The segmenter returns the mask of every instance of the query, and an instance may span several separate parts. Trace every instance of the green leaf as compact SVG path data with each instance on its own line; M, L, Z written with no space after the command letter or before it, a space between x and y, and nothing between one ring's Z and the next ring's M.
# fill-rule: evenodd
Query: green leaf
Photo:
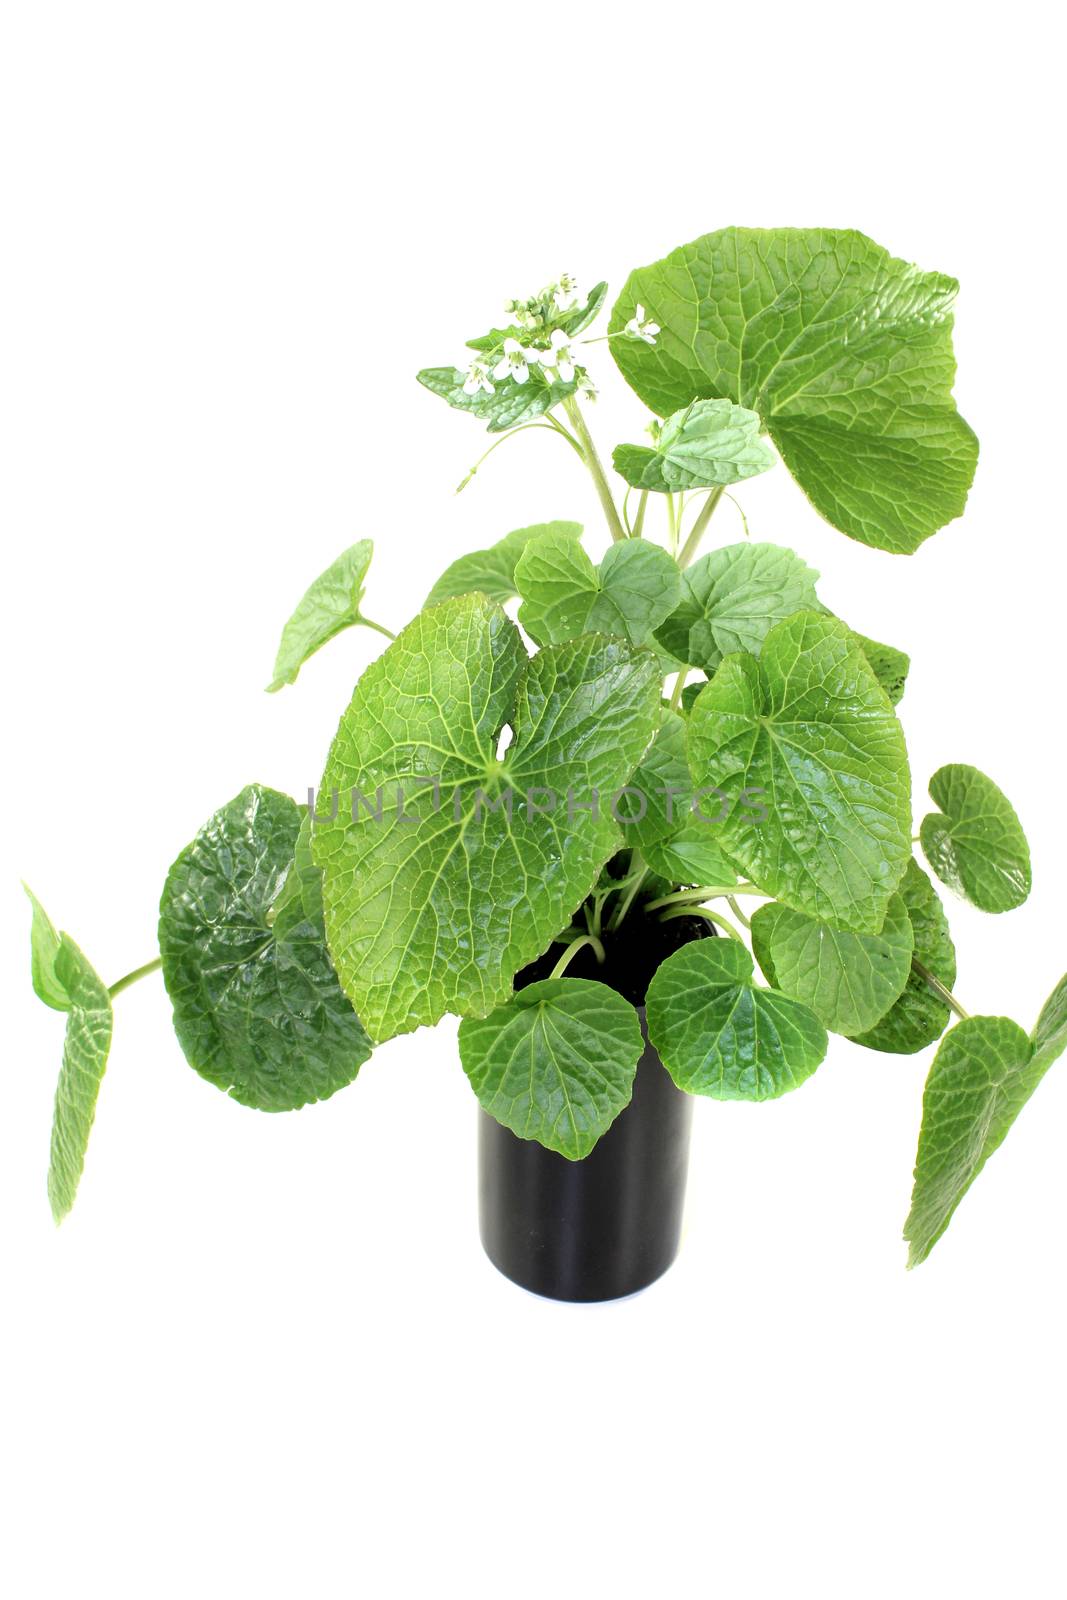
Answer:
M883 1018L904 990L910 974L914 935L906 907L899 894L890 899L883 929L875 935L840 932L811 917L776 904L759 908L753 918L753 940L765 954L778 989L807 1004L827 1029L847 1036L862 1032ZM761 969L768 970L759 954Z
M725 797L726 814L717 831L723 849L765 894L845 930L875 934L881 929L889 902L911 856L910 778L902 730L885 695L843 623L804 612L778 624L766 635L759 660L748 654L729 655L696 700L689 721L689 761L695 785L716 787ZM766 812L752 808L754 790Z
M633 644L642 644L677 605L681 581L676 564L663 548L641 540L614 543L597 568L576 541L548 533L529 542L518 560L514 576L523 602L519 610L519 622L538 644L556 644L585 633L599 632L627 637Z
M868 1048L896 1054L913 1054L933 1043L943 1034L950 1020L950 1011L920 975L912 969L903 992L886 1015L872 1028L855 1036L853 1041ZM907 910L913 933L913 956L951 991L956 979L956 955L941 902L929 879L912 859L900 884L899 895Z
M373 552L373 541L361 540L347 550L311 584L283 629L275 664L273 679L266 692L275 692L284 686L295 682L301 667L312 655L339 633L354 625L367 623L360 610L364 589L364 582Z
M170 868L161 900L159 933L163 976L174 1010L174 1027L187 1060L201 1075L244 1105L267 1111L289 1110L323 1099L353 1081L372 1046L345 997L329 959L321 920L314 915L314 890L298 915L287 883L294 868L301 823L300 808L289 798L261 785L251 785L214 815Z
M600 869L623 841L605 800L626 783L659 723L659 684L654 656L594 635L551 647L529 661L517 629L497 605L473 594L443 602L418 616L362 676L337 732L321 785L325 796L340 795L337 817L314 825L313 853L323 871L328 939L339 974L372 1037L380 1040L438 1020L447 1011L483 1016L507 998L515 972L542 953L596 883ZM496 752L505 725L515 736L501 759ZM601 797L595 814L588 808L595 789ZM381 815L371 814L380 790Z
M910 666L910 656L889 645L883 644L850 630L853 641L860 648L878 681L895 707L902 699Z
M537 328L533 329L513 323L505 328L493 328L489 332L466 341L467 347L487 356L501 348L508 337L513 338L524 346L535 341L547 346L550 334L557 327L573 335L583 330L592 323L602 308L607 295L608 285L605 280L595 285L583 304L568 311L547 315ZM549 310L550 303L547 297L541 297L540 315Z
M678 832L653 842L642 849L642 857L652 872L675 885L731 885L737 883L737 872L717 841L714 825L693 816Z
M572 1161L584 1158L631 1099L633 1079L644 1045L637 1015L631 1004L603 983L563 977L529 985L483 1019L464 1018L458 1031L462 1065L484 1110L523 1139L532 1139Z
M954 1211L988 1159L1000 1145L1045 1073L1067 1046L1067 976L1050 997L1030 1038L1017 1024L1005 1018L980 1016L961 1022L942 1040L926 1083L911 1207L904 1234L910 1246L909 1267L923 1261L946 1229Z
M68 1014L61 1069L56 1094L51 1139L48 1191L53 1217L58 1224L72 1208L83 1169L101 1081L105 1070L112 1036L112 1009L108 989L75 943L63 933L55 956L54 979L68 999Z
M819 575L790 550L766 543L742 543L714 551L696 561L682 576L681 600L677 608L656 632L658 642L685 663L712 672L725 656L740 650L757 654L773 624L799 612L819 609L814 586Z
M544 535L575 541L582 535L582 524L565 521L553 521L513 530L487 549L466 554L451 564L433 586L423 606L429 606L460 595L479 592L502 604L519 595L515 580L515 569L519 558L530 541Z
M951 309L958 287L954 279L901 262L862 234L842 229L724 229L702 237L630 275L612 311L608 330L619 336L639 305L660 328L655 344L616 336L610 348L624 376L642 399L663 417L702 397L726 398L759 414L790 471L821 515L851 537L881 549L910 553L941 526L961 514L977 463L977 440L955 408Z
M599 314L605 302L608 290L607 281L601 281L594 286L583 305L561 314L555 320L555 324L573 335L585 330Z
M647 866L657 875L677 884L731 884L737 881L737 873L717 843L715 822L692 812L692 785L687 764L685 720L675 712L667 712L654 740L626 786L638 792L644 804L634 796L632 805L618 802L626 844L639 850Z
M761 1100L779 1096L809 1078L825 1056L828 1038L822 1025L806 1006L777 992L755 987L748 951L737 940L705 939L686 944L660 965L646 995L649 1036L679 1088L723 1100Z
M654 446L618 445L613 454L613 466L628 483L639 489L668 493L698 488L730 485L768 470L775 462L773 451L759 438L761 425L758 415L724 399L698 400L665 419Z
M989 778L971 766L954 764L941 767L930 780L929 793L940 812L928 815L921 824L920 837L924 854L937 876L949 888L985 912L1002 913L1017 907L1027 899L1031 888L1030 851L1018 817L1004 794Z
M56 961L61 945L61 939L40 903L27 885L22 885L31 903L32 911L31 934L31 974L35 994L47 1005L57 1010L66 1011L70 1010L70 996L56 974Z
M502 432L535 419L577 390L578 377L569 382L547 380L540 367L533 366L525 383L520 384L510 377L497 381L491 394L481 390L472 395L464 390L465 374L457 368L424 369L417 374L418 381L454 408L465 411L486 422L489 432Z

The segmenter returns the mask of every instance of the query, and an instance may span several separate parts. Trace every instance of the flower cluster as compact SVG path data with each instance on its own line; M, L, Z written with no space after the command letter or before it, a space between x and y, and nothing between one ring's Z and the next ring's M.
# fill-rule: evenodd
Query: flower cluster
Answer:
M573 337L556 323L580 302L577 280L570 273L565 273L534 296L525 300L509 300L504 307L513 324L525 337L524 341L512 335L506 336L498 350L490 353L482 352L471 361L464 375L463 391L471 395L495 393L495 385L509 379L520 385L527 383L533 370L539 370L547 383L572 383L577 379L586 395L596 394L584 371L578 366Z

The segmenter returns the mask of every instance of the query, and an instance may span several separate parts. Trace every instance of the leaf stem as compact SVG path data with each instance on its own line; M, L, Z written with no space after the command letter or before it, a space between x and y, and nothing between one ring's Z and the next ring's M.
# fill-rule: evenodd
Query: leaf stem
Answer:
M121 978L108 989L109 998L113 999L124 990L142 978L160 969L162 964L162 958L158 957L135 969Z
M742 924L747 929L751 929L751 921L741 909L734 896L728 894L725 898L733 914Z
M679 905L665 910L659 921L667 921L684 915L689 916L695 915L703 918L722 929L730 937L743 945L744 941L739 931L724 917L703 906L683 906Z
M599 938L590 933L581 936L571 942L560 958L550 974L550 980L561 977L577 951L586 946L594 948L598 963L603 964L605 957L604 948Z
M566 397L563 402L564 409L581 444L585 462L591 474L613 541L620 542L626 539L626 533L622 525L609 484L592 438L574 395Z
M694 905L704 900L716 898L725 898L742 894L751 894L758 895L762 893L755 885L747 883L736 885L711 885L676 891L649 902L645 909L651 911L665 907Z
M361 614L359 620L362 625L371 629L383 635L392 641L395 641L397 635L383 625Z
M642 536L649 490L642 490L639 497L638 506L631 533L631 537L638 538Z
M724 488L720 486L711 490L692 527L678 558L678 566L683 570L689 565L694 556L709 522L724 493Z
M675 710L680 702L686 679L689 671L688 667L683 667L678 674L670 697L669 706L670 710Z
M608 925L608 931L612 932L616 931L625 918L642 884L648 875L649 870L635 850L631 859L631 872L633 881L624 897L616 908Z
M504 443L521 432L536 429L546 429L563 436L584 460L584 454L577 440L554 419L549 418L546 413L546 420L522 424L505 432L482 454L457 487L455 493L460 493L466 487L489 456Z
M963 1008L949 989L917 958L912 957L912 968L938 998L942 1000L956 1016L960 1020L970 1020L970 1014Z

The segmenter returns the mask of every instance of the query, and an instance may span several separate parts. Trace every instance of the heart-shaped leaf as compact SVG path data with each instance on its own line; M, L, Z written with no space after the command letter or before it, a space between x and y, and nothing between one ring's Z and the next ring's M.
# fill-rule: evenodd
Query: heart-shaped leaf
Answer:
M364 592L364 582L373 551L372 540L361 540L347 550L311 584L283 629L269 692L275 692L284 686L295 682L301 667L312 655L339 633L352 626L362 624L381 630L362 616L360 608Z
M785 904L845 930L877 934L911 854L910 779L903 734L885 694L842 622L803 612L776 625L765 637L759 659L749 654L729 655L697 699L690 714L688 741L691 772L696 787L712 786L722 794L725 814L717 831L724 850L759 888ZM744 802L760 795L761 809Z
M519 594L515 581L515 568L519 558L530 541L544 535L576 541L582 533L582 525L573 522L555 521L513 530L488 549L469 553L459 558L448 567L434 585L423 605L428 606L459 595L479 592L503 604Z
M894 257L861 233L841 229L726 229L702 237L630 275L610 315L611 351L628 382L650 407L664 418L702 397L726 398L759 414L791 473L822 515L851 537L878 548L910 553L942 525L961 514L977 463L977 440L955 408L951 309L958 285L943 274L924 272ZM659 328L654 344L624 335L638 304Z
M523 1139L531 1139L571 1160L584 1159L631 1098L634 1075L644 1045L634 1006L603 983L562 977L529 985L484 1018L464 1018L459 1027L459 1047L462 1064L484 1110Z
M754 946L764 972L781 991L806 1003L828 1029L847 1036L862 1032L881 1020L902 993L909 979L914 935L906 907L899 894L891 897L882 931L872 935L838 931L811 917L774 903L758 909L752 920Z
M949 1007L937 997L923 977L913 968L909 975L906 987L887 1014L872 1028L855 1036L853 1041L869 1048L897 1054L913 1054L933 1043L944 1033L950 1019ZM900 884L899 897L906 907L913 934L913 957L950 991L956 978L956 955L941 902L929 879L912 859Z
M687 944L663 961L653 978L646 997L649 1036L679 1088L723 1100L761 1100L779 1096L809 1078L825 1056L828 1038L822 1024L806 1006L773 990L757 988L753 980L752 959L741 944L731 939L704 939Z
M55 1222L61 1222L73 1205L83 1168L100 1086L106 1068L112 1035L113 1015L108 989L76 944L64 933L55 956L54 978L66 999L67 1021L61 1069L55 1098L48 1177L48 1193Z
M725 656L742 649L757 655L766 636L774 624L798 612L818 609L815 585L818 575L790 550L766 543L744 543L716 550L696 561L682 576L681 599L676 609L657 631L656 640L680 660L711 673Z
M596 883L600 869L622 844L622 832L610 813L610 798L629 778L658 725L660 684L653 655L591 634L527 658L518 630L499 607L477 594L446 601L417 617L361 678L336 735L321 787L335 815L313 827L313 853L323 872L329 943L339 974L372 1037L380 1040L437 1020L448 1011L482 1016L507 999L515 972L542 953ZM505 725L515 736L501 759L496 752Z
M1001 1017L972 1017L955 1026L940 1045L925 1086L911 1209L904 1229L910 1247L909 1266L923 1262L948 1225L954 1211L992 1153L998 1148L1044 1075L1067 1046L1067 976L1052 993L1030 1038L1016 1023Z
M1001 913L1022 905L1031 892L1031 867L1029 847L1018 817L1004 794L989 778L971 766L954 764L939 768L930 781L929 792L940 812L926 816L919 829L923 852L941 882L985 912Z
M176 860L167 877L161 901L159 935L165 985L173 1005L175 1030L187 1060L201 1075L245 1105L268 1111L290 1110L325 1098L352 1081L372 1050L368 1037L345 997L329 959L312 891L294 902L291 882L302 818L300 808L287 796L254 784L215 814Z
M761 421L755 413L724 399L698 400L667 418L660 428L654 446L619 445L613 453L614 468L631 486L644 490L668 493L698 488L729 485L758 474L774 465L774 454L760 438Z
M638 539L613 544L597 568L576 541L548 533L527 543L514 572L522 602L518 621L539 644L556 644L592 631L624 636L634 644L643 644L676 606L680 593L680 577L676 564L663 548Z

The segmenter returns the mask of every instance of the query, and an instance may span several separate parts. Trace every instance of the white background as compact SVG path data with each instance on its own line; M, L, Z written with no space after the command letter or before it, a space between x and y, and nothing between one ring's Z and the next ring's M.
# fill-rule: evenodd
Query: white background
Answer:
M922 816L926 777L942 761L973 761L1003 783L1029 827L1036 883L1028 906L1004 920L952 908L965 1005L1031 1022L1067 963L1062 802L1063 555L1060 67L1032 3L998 14L941 5L667 8L31 4L14 0L0 38L2 501L6 586L3 892L5 1078L0 1143L3 1310L0 1585L16 1600L90 1592L116 1597L668 1595L868 1597L1062 1595L1063 1249L1067 1075L1055 1068L924 1269L907 1275L901 1238L928 1058L881 1057L840 1043L802 1091L767 1106L698 1105L687 1235L675 1270L633 1301L583 1310L534 1300L495 1275L475 1236L474 1102L455 1055L453 1023L390 1043L332 1103L274 1119L239 1108L193 1074L177 1049L158 978L123 994L81 1195L57 1234L43 1186L63 1022L30 994L22 875L110 981L151 956L164 869L209 813L252 779L304 794L376 635L343 636L279 696L264 696L280 626L309 581L359 535L376 540L367 609L396 629L450 559L535 519L584 518L594 555L605 545L591 488L558 440L523 436L497 452L460 498L451 491L488 439L413 382L418 367L451 362L502 306L564 269L619 287L628 269L725 223L856 225L902 256L960 277L958 402L983 442L968 514L908 560L871 552L821 523L781 468L742 491L754 535L793 545L823 573L822 598L859 628L912 652L904 716ZM600 345L590 352L606 392L592 422L602 444L639 438L644 416ZM737 514L724 503L713 531L732 540Z

